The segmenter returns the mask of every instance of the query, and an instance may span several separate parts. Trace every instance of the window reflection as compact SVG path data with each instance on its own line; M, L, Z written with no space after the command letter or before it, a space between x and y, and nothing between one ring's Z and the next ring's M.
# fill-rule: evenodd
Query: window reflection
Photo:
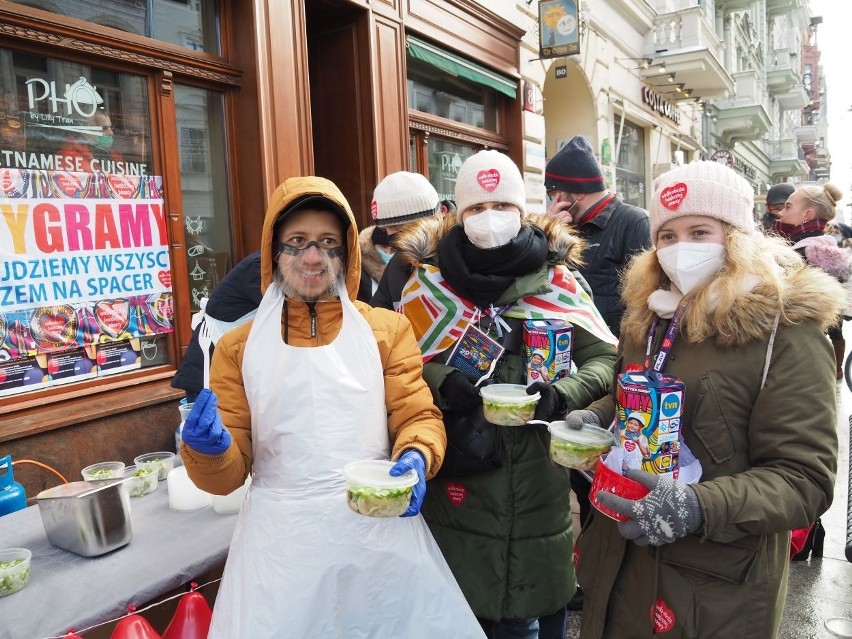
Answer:
M150 37L194 50L220 55L218 20L218 0L29 0L17 1L12 2L127 32Z
M477 152L478 148L468 145L455 143L433 137L431 137L428 148L429 180L438 192L440 199L455 200L455 187L458 171L465 159Z
M415 58L409 57L407 62L408 68L408 91L410 108L472 126L497 131L496 91L484 86L462 78L452 76Z
M0 49L0 167L139 175L153 175L147 84L144 77L94 68L84 65Z
M226 158L223 96L219 93L177 84L175 88L175 100L181 173L181 186L184 214L188 277L192 309L198 311L200 299L207 296L232 265L231 250L231 227Z

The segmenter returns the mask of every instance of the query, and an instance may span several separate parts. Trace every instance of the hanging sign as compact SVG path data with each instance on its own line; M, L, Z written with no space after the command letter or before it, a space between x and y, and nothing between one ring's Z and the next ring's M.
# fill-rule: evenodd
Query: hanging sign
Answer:
M538 5L539 13L540 57L546 59L579 54L579 40L577 4L575 0L541 0Z
M710 160L716 162L723 164L730 168L734 169L735 159L733 153L730 151L725 149L721 149L716 151L711 155Z

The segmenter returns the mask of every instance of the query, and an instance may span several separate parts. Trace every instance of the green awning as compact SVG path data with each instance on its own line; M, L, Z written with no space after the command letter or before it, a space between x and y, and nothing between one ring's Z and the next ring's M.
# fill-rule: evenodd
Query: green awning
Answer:
M496 90L512 98L517 98L517 82L511 79L416 38L407 36L408 54L415 58L444 71L454 76L461 77Z

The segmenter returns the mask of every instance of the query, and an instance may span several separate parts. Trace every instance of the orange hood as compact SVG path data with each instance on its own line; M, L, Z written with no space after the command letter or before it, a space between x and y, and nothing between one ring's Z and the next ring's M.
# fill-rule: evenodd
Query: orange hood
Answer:
M273 252L272 248L274 227L281 214L295 203L309 196L322 196L337 204L345 212L350 224L346 232L347 258L345 281L350 301L356 299L360 281L361 259L357 228L354 215L346 199L336 185L327 179L313 176L289 178L277 187L271 196L264 221L261 243L261 289L264 294L273 280Z

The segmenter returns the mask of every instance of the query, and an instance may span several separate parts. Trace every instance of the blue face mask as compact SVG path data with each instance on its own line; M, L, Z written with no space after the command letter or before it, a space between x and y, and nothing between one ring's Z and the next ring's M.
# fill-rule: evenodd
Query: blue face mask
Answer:
M377 252L384 263L387 264L389 263L393 256L393 253L388 253L382 250L377 248L376 251Z
M844 239L843 236L832 236L838 246L839 245L843 242Z
M110 135L101 135L96 138L96 144L100 147L106 149L110 149L113 144L114 140L114 136Z

